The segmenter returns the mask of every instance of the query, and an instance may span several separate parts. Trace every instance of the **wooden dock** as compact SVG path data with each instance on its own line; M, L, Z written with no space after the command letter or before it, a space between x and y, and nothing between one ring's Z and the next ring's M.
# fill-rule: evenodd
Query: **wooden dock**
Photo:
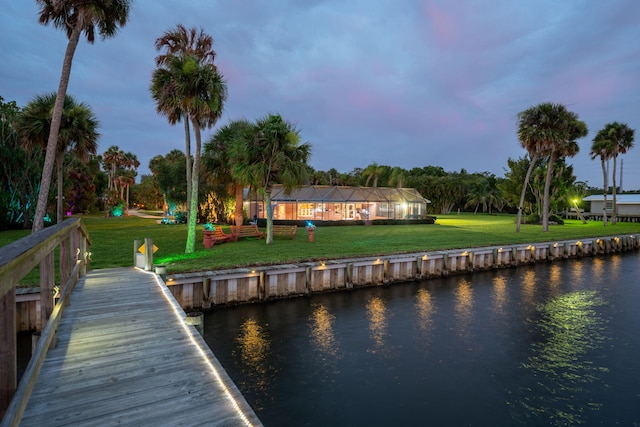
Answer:
M228 376L195 328L184 323L185 314L156 275L133 268L92 270L76 286L58 328L56 348L49 350L21 420L20 426L63 426L155 425L262 426L260 421Z

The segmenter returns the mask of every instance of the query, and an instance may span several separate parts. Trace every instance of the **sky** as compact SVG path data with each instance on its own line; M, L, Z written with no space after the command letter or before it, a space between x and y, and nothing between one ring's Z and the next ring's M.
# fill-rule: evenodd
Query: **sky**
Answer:
M345 173L372 163L407 168L439 165L447 171L490 172L502 178L509 160L526 155L517 138L517 113L543 102L561 103L587 123L589 134L579 142L580 154L569 160L577 179L599 188L603 180L600 162L589 159L590 144L599 129L616 120L637 130L635 146L623 157L622 190L640 190L640 2L636 0L515 0L189 0L133 0L128 23L115 37L90 44L81 38L74 59L68 94L90 105L100 123L99 153L114 145L136 154L141 163L139 174L148 174L149 159L177 148L184 151L184 126L171 126L157 111L148 89L156 58L155 40L177 25L200 28L213 37L216 62L227 83L228 95L223 116L213 128L202 131L205 143L223 125L238 119L255 120L276 112L296 126L303 141L312 144L311 166L320 171L332 168ZM0 96L23 107L36 96L57 90L67 38L61 30L39 24L37 2L30 0L0 0Z

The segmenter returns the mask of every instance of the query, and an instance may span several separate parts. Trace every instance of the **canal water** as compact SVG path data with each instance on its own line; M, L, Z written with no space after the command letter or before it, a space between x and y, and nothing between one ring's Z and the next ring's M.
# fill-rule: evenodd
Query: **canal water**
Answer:
M538 264L423 281L370 288L213 310L205 318L205 339L265 426L501 426L516 425L539 426L636 426L640 424L640 253L630 253Z

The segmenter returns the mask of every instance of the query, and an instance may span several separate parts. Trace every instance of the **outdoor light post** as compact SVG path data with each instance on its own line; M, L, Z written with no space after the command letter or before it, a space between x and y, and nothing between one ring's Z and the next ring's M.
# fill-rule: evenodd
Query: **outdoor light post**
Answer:
M314 224L309 221L308 220L306 227L308 238L308 242L313 243L314 241L314 234L316 227Z

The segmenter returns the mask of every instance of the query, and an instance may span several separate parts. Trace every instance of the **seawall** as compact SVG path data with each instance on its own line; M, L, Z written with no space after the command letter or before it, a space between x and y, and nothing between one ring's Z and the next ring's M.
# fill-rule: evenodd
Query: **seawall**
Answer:
M199 309L206 310L216 306L267 301L275 299L307 295L313 293L334 291L404 282L484 270L515 267L519 265L591 256L597 256L640 249L640 236L632 235L623 236L474 248L382 256L321 261L237 269L208 271L192 273L172 274L163 277L171 292L184 310Z

